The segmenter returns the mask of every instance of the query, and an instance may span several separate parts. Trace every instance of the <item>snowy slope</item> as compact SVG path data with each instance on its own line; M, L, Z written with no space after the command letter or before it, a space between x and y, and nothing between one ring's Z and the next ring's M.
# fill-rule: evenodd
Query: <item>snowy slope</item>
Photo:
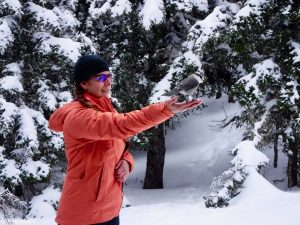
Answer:
M238 105L226 103L227 99L225 97L219 100L211 99L202 99L207 106L203 111L195 111L192 116L180 120L174 119L174 123L175 129L168 128L166 139L166 152L164 174L164 190L148 191L149 200L144 194L144 190L141 190L143 180L145 175L146 157L146 152L136 153L135 151L136 166L127 183L126 193L128 193L128 197L132 204L142 204L144 200L156 202L161 202L161 199L176 201L180 201L183 199L190 199L192 202L201 200L204 193L209 191L209 185L211 184L213 177L217 176L230 167L231 156L229 156L229 150L233 148L242 138L242 132L233 128L229 128L222 130L217 129L218 121L222 120L227 115L229 116L240 111ZM159 199L151 197L152 193L160 195ZM190 196L191 192L195 197Z
M182 225L186 224L209 225L221 224L224 225L252 225L256 224L263 225L298 225L300 221L299 215L300 203L300 194L290 193L286 193L277 189L254 171L251 171L245 185L248 186L242 194L232 201L232 205L226 208L212 208L206 209L202 201L192 203L184 200L180 203L166 202L139 206L135 206L124 209L121 214L123 225L141 224L146 225Z

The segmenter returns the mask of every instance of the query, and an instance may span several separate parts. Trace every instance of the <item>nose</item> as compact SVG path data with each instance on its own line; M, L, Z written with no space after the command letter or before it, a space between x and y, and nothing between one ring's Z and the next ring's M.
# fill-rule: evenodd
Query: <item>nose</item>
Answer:
M105 80L105 84L110 85L112 84L112 79L113 78L109 77Z

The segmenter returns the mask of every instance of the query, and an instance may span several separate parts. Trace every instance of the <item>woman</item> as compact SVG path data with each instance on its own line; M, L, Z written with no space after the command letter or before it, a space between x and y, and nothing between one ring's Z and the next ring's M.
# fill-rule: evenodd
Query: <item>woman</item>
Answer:
M123 183L133 169L134 163L133 159L127 148L127 139L172 117L175 113L187 110L197 106L202 102L198 100L179 104L176 97L163 103L153 104L138 110L123 114L118 114L113 107L109 98L112 82L112 76L106 62L96 55L88 55L80 58L75 65L74 76L76 99L60 108L53 113L49 121L49 126L53 131L62 132L64 136L66 157L68 162L68 167L64 182L62 193L57 213L56 222L61 225L87 225L91 224L114 225L119 225L119 214L122 203L122 191Z

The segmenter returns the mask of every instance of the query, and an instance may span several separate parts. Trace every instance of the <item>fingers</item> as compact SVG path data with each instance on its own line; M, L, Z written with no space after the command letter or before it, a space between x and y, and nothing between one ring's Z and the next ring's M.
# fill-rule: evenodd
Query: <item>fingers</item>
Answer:
M173 103L177 102L178 98L178 96L175 96L173 97L169 100L166 101L166 104L169 105L173 104Z
M194 100L190 102L183 107L184 110L186 110L194 108L200 105L201 103L202 105L202 101L200 100Z
M116 180L121 182L125 182L128 176L129 175L125 172L117 174L115 174L115 176Z
M195 100L188 102L183 103L185 104L178 105L178 109L180 112L184 112L185 111L196 107L200 105L201 103L202 105L202 101L199 99L195 99Z
M116 171L115 174L115 178L120 181L123 181L126 176L126 172L122 170L121 171L120 169Z
M177 102L178 98L178 96L176 96L171 99L167 101L166 100L166 105L168 109L174 113L183 112L189 109L191 109L203 103L202 102L200 99L196 99L191 101L185 102Z
M120 160L117 164L115 168L115 177L118 181L123 182L125 182L129 174L129 167L126 161L124 160Z
M121 159L116 165L115 168L116 170L119 169L123 162L122 161Z
M187 106L195 107L203 103L202 102L200 99L196 99L194 100L193 100L189 102L188 102Z

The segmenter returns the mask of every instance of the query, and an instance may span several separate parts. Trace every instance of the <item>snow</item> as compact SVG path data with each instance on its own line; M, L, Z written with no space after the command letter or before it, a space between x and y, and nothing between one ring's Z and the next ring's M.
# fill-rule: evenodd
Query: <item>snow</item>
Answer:
M21 168L23 173L27 174L26 175L26 176L31 177L35 179L39 180L48 176L50 171L50 165L42 162L40 161L34 161L30 158L27 158L27 161L23 164Z
M216 4L219 6L223 6L230 11L227 12L234 15L240 10L240 5L236 3L232 3L225 0L217 0L218 3Z
M110 7L110 1L106 1L100 8L97 8L95 7L96 1L92 1L91 4L90 8L89 9L89 13L92 19L97 19L100 15L105 13Z
M291 55L292 54L294 55L293 60L295 64L299 62L300 62L300 44L296 42L291 42L291 44L294 49L295 50L291 51Z
M171 68L168 73L161 81L157 83L153 89L152 93L153 93L150 99L149 100L150 103L154 103L161 102L168 99L170 98L165 96L160 96L166 92L164 91L168 91L171 89L171 85L170 82L172 79L172 68Z
M91 16L91 18L96 19L98 19L99 16L105 13L106 13L109 9L112 14L112 17L114 17L122 15L124 13L129 13L131 10L131 2L127 0L117 0L113 6L112 7L112 3L115 1L111 0L105 1L105 3L99 8L95 7L96 2L95 0L91 2L91 5L89 9L89 12Z
M73 14L70 10L67 10L63 8L54 7L52 10L58 17L58 21L60 24L60 26L66 29L75 29L78 25L79 27L80 23Z
M202 50L202 46L206 43L209 38L214 36L218 36L218 32L215 32L219 29L225 27L226 23L224 22L231 17L228 14L224 13L224 10L225 6L218 6L214 8L213 12L208 15L204 20L198 21L193 25L189 32L188 36L188 40L190 39L187 44L188 48L192 50L193 48L197 48L199 52L200 51Z
M21 11L21 7L22 7L21 3L17 0L2 0L0 4L0 9L2 8L6 8L12 10L16 15L20 15Z
M245 4L243 8L241 8L237 14L235 16L235 22L240 22L243 18L248 17L251 15L260 15L260 10L267 2L267 0L248 0Z
M67 0L67 6L70 7L74 12L76 8L78 4L78 2L79 0Z
M266 155L256 149L255 144L253 141L245 140L237 145L235 148L237 150L237 154L231 162L233 163L231 164L237 165L242 164L240 165L257 168L262 165L269 163L269 160Z
M65 105L64 104L72 101L73 99L73 98L72 94L68 91L63 91L65 92L60 92L58 96L57 97L60 101L59 106Z
M262 94L257 85L259 80L264 80L266 76L268 76L272 79L274 80L278 80L281 76L280 69L279 71L279 66L271 59L267 59L263 61L254 65L253 67L255 71L248 74L249 75L244 76L237 81L240 82L245 82L247 83L245 87L246 91L250 91L250 89L253 89L253 94L259 99Z
M23 92L24 90L22 84L17 77L13 76L6 76L0 79L0 88L2 88L6 90L15 90L17 92Z
M163 20L164 16L164 4L163 0L145 0L145 3L141 11L140 10L140 15L143 19L142 18L142 22L146 30L149 30L152 22L155 24L158 24Z
M55 28L59 28L60 24L59 21L59 17L51 10L45 8L33 3L34 2L29 2L28 4L28 8L29 12L33 14L36 20L40 23L45 26L45 28L50 25Z
M24 91L22 83L20 82L21 76L21 70L20 66L22 66L18 63L10 63L5 66L2 72L3 74L7 74L9 76L6 76L0 79L0 88L2 88L9 91L13 90L17 92L22 92Z
M199 59L199 55L197 55L191 51L188 51L183 54L183 59L184 57L185 61L187 64L196 66L200 68L202 67L202 65ZM202 80L201 83L203 82Z
M26 153L30 155L33 154L32 150L37 149L39 145L39 143L37 135L37 131L35 127L34 121L30 113L30 109L29 108L25 106L21 106L19 110L20 116L21 116L20 121L19 135L21 136L19 139L16 143L18 145L23 145L26 141L28 148L28 152Z
M20 177L21 171L18 169L16 164L14 160L9 160L3 157L4 155L5 148L2 146L0 146L0 165L1 169L0 174L0 178L1 176L6 177L10 177L12 183L16 184L20 181ZM1 219L0 221L1 223Z
M16 116L18 115L19 111L18 107L16 107L16 105L12 103L5 101L5 99L1 98L0 99L0 103L1 115L0 120L1 118L2 132L5 131L10 132L11 127L15 122ZM6 134L7 133L3 133L2 134L5 138Z
M193 7L195 7L200 11L208 11L208 4L207 0L184 0L180 1L176 0L171 0L170 3L176 5L178 10L183 10L188 12L192 10Z
M56 212L53 207L54 204L57 208L58 203L61 193L58 189L54 189L53 187L49 187L44 190L43 191L41 195L36 196L32 199L30 203L32 207L31 208L27 218L50 218L50 220L55 217Z
M202 197L207 191L212 178L229 167L229 150L239 143L242 137L242 130L226 128L225 130L216 130L216 122L224 118L226 114L230 116L236 114L240 109L237 104L228 104L225 96L219 100L211 99L203 99L208 107L201 111L196 111L189 117L175 123L175 130L168 128L167 133L165 170L164 175L164 189L148 190L141 188L141 181L144 177L146 164L146 152L135 152L136 165L125 186L125 193L132 206L120 210L121 225L136 225L140 224L147 225L175 225L190 224L213 225L217 224L228 225L251 225L255 224L272 225L299 225L300 192L289 193L279 190L271 184L252 167L247 167L248 176L243 186L242 192L232 200L229 206L225 208L206 208ZM26 220L14 219L15 224L22 225L55 225L54 219L55 215L52 204L56 205L60 194L58 190L51 187L43 191L42 195L33 198L30 213ZM247 148L252 145L244 143Z
M82 32L81 32L75 36L75 40L77 40L77 41L82 43L83 48L85 48L87 46L91 49L91 53L97 54L95 53L97 53L96 49L93 45L93 44L92 40L88 37Z
M257 74L264 75L264 76L267 75L271 74L275 79L279 79L281 74L280 75L279 66L271 59L267 59L262 62L255 65L254 64L254 69L255 69Z
M49 89L49 87L46 83L41 80L39 80L39 83L40 87L37 91L37 92L39 95L39 101L43 103L46 107L48 109L52 111L56 110L57 102L55 97Z
M295 81L287 82L287 86L290 86L291 88L291 93L286 94L285 98L286 96L292 104L297 104L296 101L299 100L299 96L297 88L299 87L299 85L297 81L298 80L293 80ZM284 96L283 94L282 96Z
M5 17L1 18L0 19L0 55L3 55L10 44L14 41L14 37L10 28L9 23L5 18Z
M2 72L5 73L10 73L20 78L22 73L21 71L21 67L23 65L20 63L21 64L17 63L11 63L7 64L4 68Z
M274 156L274 150L272 145L263 150L263 153L273 162L268 165L260 170L261 174L271 183L281 190L286 191L290 191L290 188L288 188L288 180L286 176L286 166L288 163L288 156L284 153L282 151L278 151L278 157L277 168L274 168L273 164ZM279 147L282 148L283 143L279 142Z
M114 16L112 17L118 16L124 13L129 13L131 10L131 2L127 0L118 0L113 7L111 7L112 16Z
M56 46L58 49L58 53L63 55L71 60L75 63L80 56L81 56L80 52L81 48L81 43L77 42L74 41L69 38L60 38L52 36L50 34L42 32L38 32L34 34L34 38L37 39L41 38L42 39L42 43L40 49L39 49L42 53L46 54L51 52Z

